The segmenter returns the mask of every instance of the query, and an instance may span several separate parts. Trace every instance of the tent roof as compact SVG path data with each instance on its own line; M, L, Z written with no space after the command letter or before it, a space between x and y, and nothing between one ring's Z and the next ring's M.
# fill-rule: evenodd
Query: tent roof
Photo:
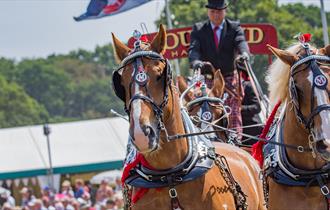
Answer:
M72 173L85 172L99 170L108 170L122 167L122 162L125 155L128 136L128 124L124 119L118 118L106 118L93 120L53 124L49 125L51 132L49 136L52 161L53 169L54 173ZM43 132L43 125L31 126L4 129L0 129L0 179L9 179L41 175L46 175L49 168L49 162L47 144L47 139Z

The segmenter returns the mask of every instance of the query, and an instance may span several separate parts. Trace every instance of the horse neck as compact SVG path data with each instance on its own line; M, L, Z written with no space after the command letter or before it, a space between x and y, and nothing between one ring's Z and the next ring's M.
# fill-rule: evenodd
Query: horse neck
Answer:
M304 128L302 124L299 123L297 119L294 111L290 104L287 104L285 112L285 116L283 128L283 138L284 143L297 146L302 146L305 148L309 148L309 131ZM303 169L308 169L312 170L313 169L320 168L324 163L321 158L317 156L316 158L313 157L311 152L299 152L296 150L287 148L286 150L289 160L295 167Z
M164 131L162 131L160 137L160 148L156 151L150 154L145 156L146 159L149 164L156 169L162 170L172 168L182 162L186 156L188 152L188 146L186 138L182 138L168 142L166 138L166 135ZM169 92L169 100L168 105L170 112L164 113L164 125L169 135L184 134L185 132L180 110L178 93L172 89Z

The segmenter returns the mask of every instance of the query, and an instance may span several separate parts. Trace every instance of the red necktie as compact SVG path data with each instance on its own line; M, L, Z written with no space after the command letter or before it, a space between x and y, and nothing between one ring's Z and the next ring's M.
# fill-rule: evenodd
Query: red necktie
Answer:
M217 35L217 31L219 28L219 26L215 26L213 29L214 40L216 49L218 49L219 40Z

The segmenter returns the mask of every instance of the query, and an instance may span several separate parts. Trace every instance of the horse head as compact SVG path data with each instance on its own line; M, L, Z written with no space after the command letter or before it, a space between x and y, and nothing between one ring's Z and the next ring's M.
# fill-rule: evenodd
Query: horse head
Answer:
M312 149L326 161L330 161L330 101L329 97L330 89L330 85L329 81L330 77L330 45L327 46L321 49L316 49L305 43L300 43L287 50L281 50L271 46L268 46L272 53L280 59L284 64L278 71L282 71L284 73L279 74L275 72L269 77L274 76L271 82L269 82L270 88L270 96L273 101L276 97L280 100L287 99L293 106L294 112L298 123L308 134L308 138ZM281 81L285 81L286 84L280 85ZM273 75L278 74L277 78ZM273 65L278 65L274 63Z
M192 116L192 118L196 117L202 121L196 121L196 125L202 128L205 127L213 127L208 124L202 123L205 122L212 123L217 122L214 124L221 126L227 126L228 120L226 114L226 108L222 99L224 92L225 81L220 71L215 69L210 62L204 62L204 66L201 72L205 79L202 83L199 82L191 89L185 94L184 98L186 102L186 106L190 116ZM177 77L178 82L179 90L182 93L188 88L188 84L182 76ZM224 135L217 133L217 137L223 139Z
M125 109L129 116L129 134L135 147L142 153L148 153L155 150L159 147L160 131L163 124L163 117L166 115L168 107L171 107L169 97L169 87L171 83L171 73L169 63L162 55L165 51L166 37L166 32L163 26L161 25L158 33L150 44L142 43L138 38L134 45L134 49L131 49L120 41L114 34L112 34L115 54L121 63L120 67L113 73L113 87L117 96L122 99L125 104Z

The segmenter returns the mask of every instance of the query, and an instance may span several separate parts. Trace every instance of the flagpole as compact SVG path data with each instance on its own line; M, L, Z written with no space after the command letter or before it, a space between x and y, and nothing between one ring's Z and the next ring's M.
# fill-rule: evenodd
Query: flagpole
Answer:
M48 185L51 189L51 192L55 192L54 180L54 176L52 160L51 151L50 140L49 135L51 132L49 125L47 123L43 125L43 130L45 137L46 135L47 144L48 154L49 164L48 177L49 181Z
M323 33L324 44L325 46L329 44L329 38L328 31L327 22L326 15L324 9L324 5L323 0L320 0L321 9L320 7L321 17L322 21Z
M171 19L171 12L169 6L169 1L171 0L165 0L165 8L167 20L167 24L169 28L169 29L173 29L173 27ZM178 59L174 59L173 62L174 62L174 66L176 71L176 75L179 76L180 74L180 69Z

